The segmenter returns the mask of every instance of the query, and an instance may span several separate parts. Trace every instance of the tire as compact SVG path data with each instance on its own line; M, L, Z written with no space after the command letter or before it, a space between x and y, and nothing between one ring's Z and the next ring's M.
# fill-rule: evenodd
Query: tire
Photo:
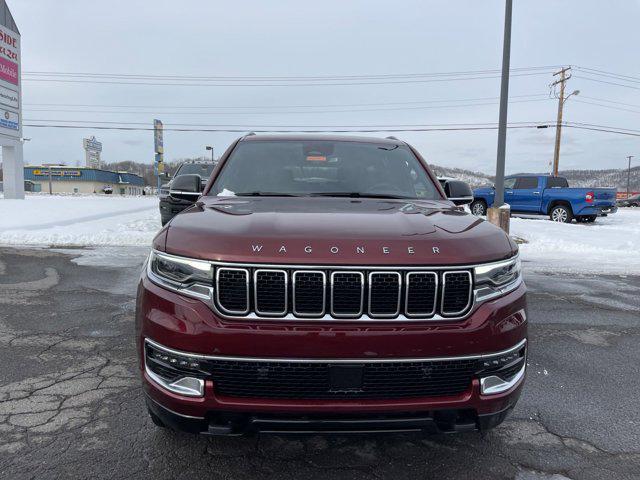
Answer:
M596 220L597 216L593 215L589 216L586 216L584 221L587 223L594 223Z
M573 216L572 212L570 208L564 205L556 205L550 210L549 215L551 220L556 222L565 223L571 223Z
M482 200L476 200L471 203L470 208L471 212L476 216L485 216L487 212L487 207L486 203Z
M150 409L148 409L148 413L151 418L152 421L155 426L161 428L168 428L157 415L153 413Z

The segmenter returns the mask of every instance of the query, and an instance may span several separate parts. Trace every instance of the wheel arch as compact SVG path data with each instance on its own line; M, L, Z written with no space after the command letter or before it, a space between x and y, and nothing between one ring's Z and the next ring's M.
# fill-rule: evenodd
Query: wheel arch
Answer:
M567 207L572 215L574 214L573 209L569 201L565 200L558 199L556 200L552 200L549 204L547 208L547 215L550 215L554 207L561 205Z

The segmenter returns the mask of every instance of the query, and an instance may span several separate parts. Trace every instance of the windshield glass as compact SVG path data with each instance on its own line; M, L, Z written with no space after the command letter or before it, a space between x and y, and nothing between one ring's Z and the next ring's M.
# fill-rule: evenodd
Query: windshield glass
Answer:
M407 147L400 145L337 141L251 141L238 144L214 184L208 195L304 195L380 197L422 199L441 199L440 195L420 162Z
M208 179L213 171L214 165L205 163L201 164L194 164L191 163L187 164L182 164L180 168L176 173L176 175L196 174L200 175L204 179Z

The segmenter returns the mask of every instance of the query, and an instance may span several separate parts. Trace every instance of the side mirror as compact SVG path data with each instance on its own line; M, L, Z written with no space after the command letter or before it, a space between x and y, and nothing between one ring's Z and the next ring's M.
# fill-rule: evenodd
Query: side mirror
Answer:
M203 189L200 176L196 174L187 174L185 175L179 175L172 180L171 186L169 191L169 195L174 198L188 200L195 202L200 195Z
M470 204L474 199L472 190L470 186L466 182L455 180L451 180L446 182L444 189L447 196L448 200L452 201L455 205L459 205Z

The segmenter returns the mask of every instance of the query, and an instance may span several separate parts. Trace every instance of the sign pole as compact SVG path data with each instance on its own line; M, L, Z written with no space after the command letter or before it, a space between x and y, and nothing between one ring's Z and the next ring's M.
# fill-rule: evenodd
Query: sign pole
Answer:
M154 142L155 160L155 164L154 168L157 178L157 193L159 196L161 185L161 175L164 170L163 156L164 152L163 139L163 125L161 121L157 119L154 119Z
M504 182L506 147L507 115L509 81L510 59L511 28L512 18L512 0L506 0L505 11L503 51L500 104L497 155L495 189L494 203L492 208L488 209L487 217L490 222L497 225L508 233L509 229L510 207L504 204Z

